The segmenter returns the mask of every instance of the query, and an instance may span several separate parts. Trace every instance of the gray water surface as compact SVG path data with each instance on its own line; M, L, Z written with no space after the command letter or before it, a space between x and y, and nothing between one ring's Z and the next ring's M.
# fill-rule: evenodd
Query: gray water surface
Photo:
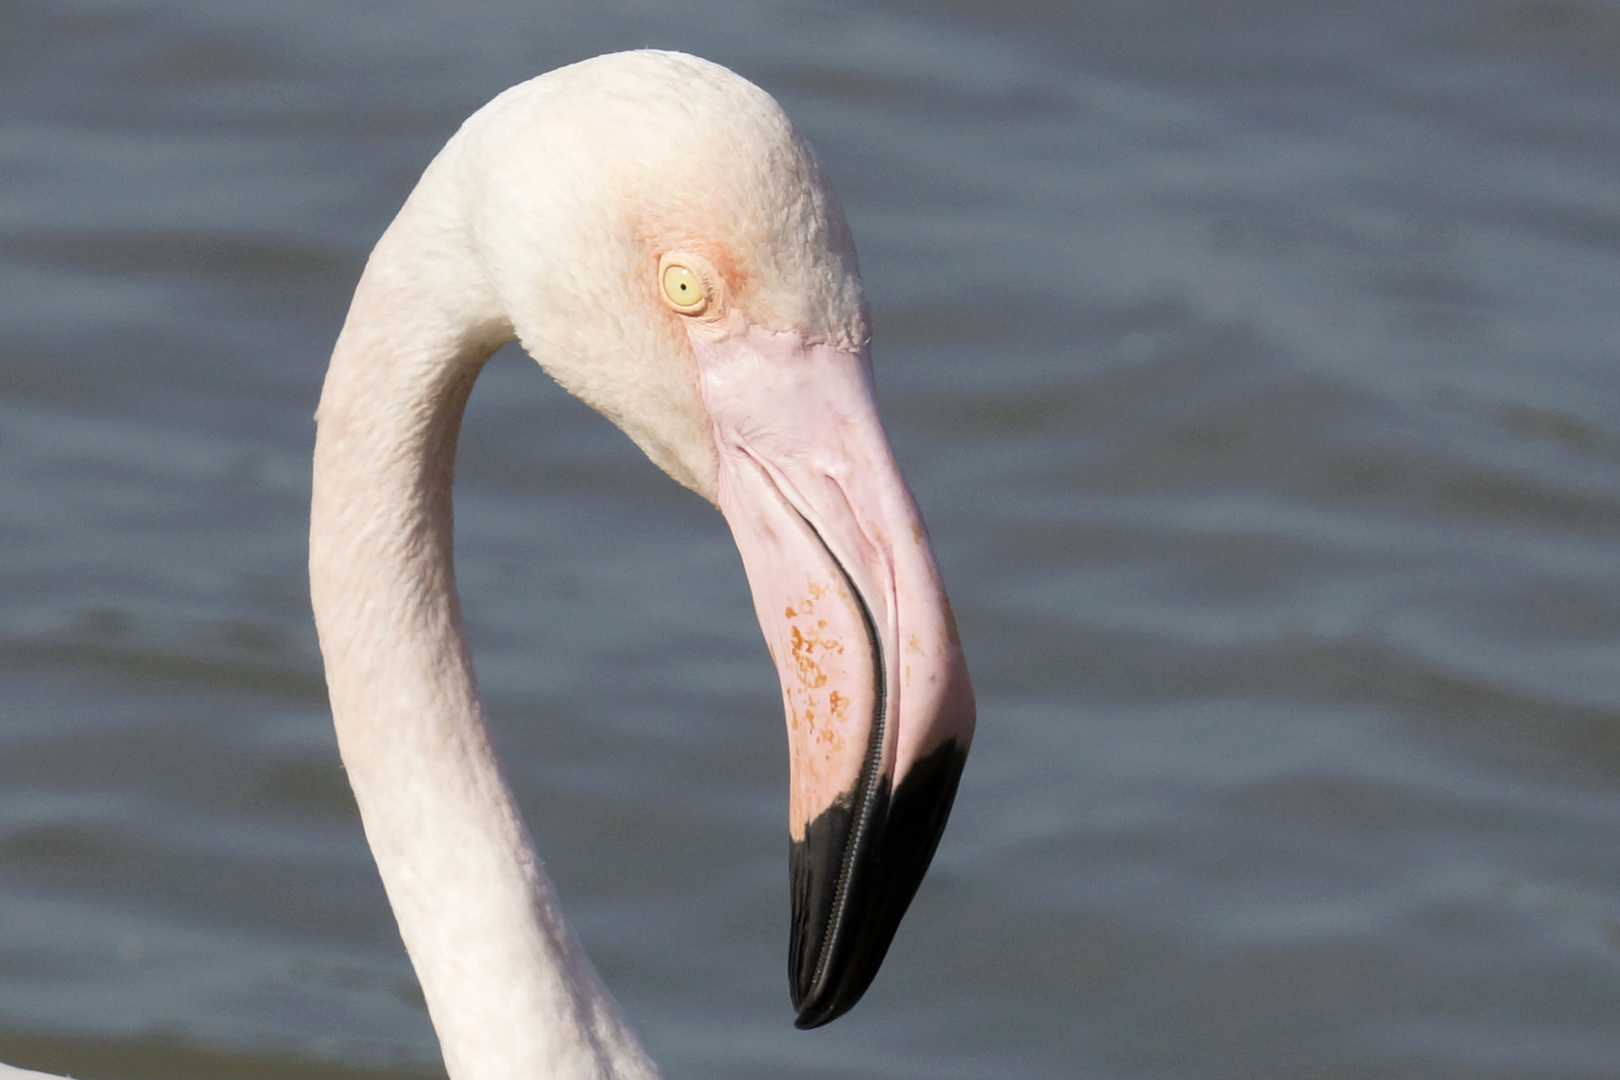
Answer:
M980 697L980 730L950 829L879 979L853 1014L816 1033L793 1031L786 990L785 744L778 692L725 523L513 350L491 362L469 408L457 480L459 577L482 684L521 800L582 939L669 1078L1592 1078L1620 1076L1620 5L1609 2L1193 3L298 3L12 0L0 16L0 1061L93 1078L434 1077L438 1050L339 769L305 589L307 462L324 363L368 249L459 120L507 85L599 52L650 45L686 49L731 66L775 94L822 154L851 218L874 311L878 388L894 443L933 532Z

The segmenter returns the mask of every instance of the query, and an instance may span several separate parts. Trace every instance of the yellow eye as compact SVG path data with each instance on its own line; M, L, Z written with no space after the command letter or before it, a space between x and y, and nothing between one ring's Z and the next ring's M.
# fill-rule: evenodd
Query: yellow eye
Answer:
M663 288L668 302L680 312L690 314L700 313L706 305L708 298L701 278L690 268L679 263L670 263L665 269L663 275Z

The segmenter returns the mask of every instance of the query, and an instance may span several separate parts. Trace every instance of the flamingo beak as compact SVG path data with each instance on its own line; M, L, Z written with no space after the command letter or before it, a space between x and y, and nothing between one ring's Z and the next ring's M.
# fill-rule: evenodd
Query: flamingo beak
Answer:
M790 741L790 877L793 908L789 957L790 986L799 1028L819 1027L849 1010L869 987L940 840L971 741L975 716L974 699L956 629L921 517L896 465L876 409L868 354L841 351L752 328L715 341L692 336L719 458L718 499L742 556L760 623L781 680Z

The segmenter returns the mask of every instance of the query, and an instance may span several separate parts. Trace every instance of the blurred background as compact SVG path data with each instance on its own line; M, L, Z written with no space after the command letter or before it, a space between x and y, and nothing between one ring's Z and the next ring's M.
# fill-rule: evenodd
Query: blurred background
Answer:
M786 993L786 754L779 695L724 522L512 349L492 360L471 402L457 481L459 575L483 688L524 808L586 946L670 1078L1601 1078L1620 1069L1620 5L1599 0L771 2L3 0L0 35L0 1061L92 1078L433 1078L438 1050L339 769L307 601L304 562L311 420L328 354L365 256L431 157L464 117L506 86L595 53L646 45L690 50L730 66L775 94L820 152L851 217L874 314L878 389L897 451L934 534L979 693L980 731L950 829L879 979L854 1013L819 1032L795 1032Z

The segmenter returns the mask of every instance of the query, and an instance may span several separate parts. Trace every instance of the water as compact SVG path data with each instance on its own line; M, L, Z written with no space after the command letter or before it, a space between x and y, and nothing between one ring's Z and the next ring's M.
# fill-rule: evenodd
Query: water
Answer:
M460 576L481 677L526 812L590 951L669 1077L1032 1078L1609 1077L1620 1068L1620 323L1620 6L1592 1L1364 4L1342 12L1307 3L574 4L22 2L4 5L0 82L0 1060L92 1078L437 1076L437 1050L336 762L302 571L312 414L327 354L367 250L457 122L504 86L593 53L648 44L688 49L729 65L775 93L820 151L849 209L874 310L879 390L897 451L933 530L981 700L980 734L940 856L876 984L852 1015L814 1034L792 1031L786 993L785 749L777 693L724 523L513 352L492 361L471 403L457 485Z

